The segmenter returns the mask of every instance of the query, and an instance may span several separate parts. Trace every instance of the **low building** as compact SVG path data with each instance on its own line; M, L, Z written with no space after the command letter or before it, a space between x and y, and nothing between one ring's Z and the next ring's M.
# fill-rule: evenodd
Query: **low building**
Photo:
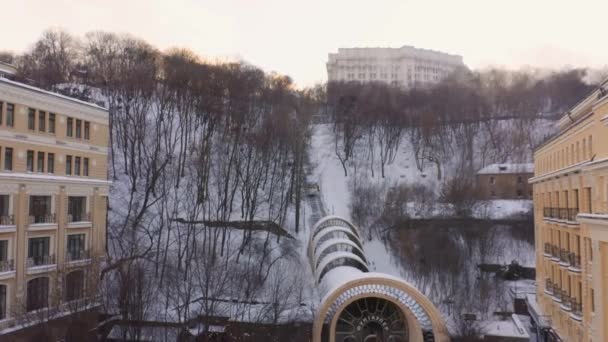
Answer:
M94 304L95 291L99 267L106 254L106 216L109 186L107 178L107 163L109 132L108 111L101 107L6 79L0 77L0 337L10 331L11 337L23 333L16 330L72 313L89 311Z
M527 181L534 176L533 164L491 164L478 171L476 176L477 180L478 193L479 199L483 200L504 199L531 199L532 195L532 187Z
M534 151L535 175L530 181L534 189L534 212L537 273L537 316L544 316L544 329L551 335L559 335L559 340L585 342L608 341L608 80L563 115L557 123L558 133Z

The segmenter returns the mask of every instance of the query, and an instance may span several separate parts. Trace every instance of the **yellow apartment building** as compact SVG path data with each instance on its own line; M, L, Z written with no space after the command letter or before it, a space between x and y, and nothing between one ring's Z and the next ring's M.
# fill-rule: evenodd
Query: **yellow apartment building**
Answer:
M109 185L107 178L108 130L108 111L99 106L0 78L0 332L17 324L22 317L85 299L97 278L93 265L106 256L106 216Z
M537 279L537 305L551 330L547 340L553 340L595 342L608 341L608 97L608 80L567 112L558 122L558 133L534 152L535 174L529 181L533 186Z

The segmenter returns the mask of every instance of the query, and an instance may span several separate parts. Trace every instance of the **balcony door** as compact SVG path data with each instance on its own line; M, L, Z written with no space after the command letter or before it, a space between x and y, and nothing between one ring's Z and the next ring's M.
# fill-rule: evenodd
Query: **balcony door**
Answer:
M28 258L32 260L33 266L49 264L50 241L50 237L39 237L37 238L30 238L28 244Z
M54 222L51 211L51 196L30 196L30 204L29 213L32 223L49 223Z
M27 284L27 312L44 308L48 306L49 288L49 277L41 277L30 280Z
M86 217L86 197L80 196L70 196L68 199L68 216L69 222L74 222L89 221Z

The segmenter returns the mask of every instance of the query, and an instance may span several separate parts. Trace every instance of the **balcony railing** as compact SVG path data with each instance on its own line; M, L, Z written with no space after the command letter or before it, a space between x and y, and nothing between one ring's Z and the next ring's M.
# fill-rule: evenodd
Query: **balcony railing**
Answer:
M581 265L581 257L575 253L574 252L570 252L568 258L569 256L569 263L572 268L580 269Z
M34 267L38 266L51 265L55 264L55 256L53 255L46 255L42 256L28 257L27 262L27 267Z
M85 260L90 259L90 254L89 250L77 250L75 251L68 251L67 255L66 256L66 262L76 261L81 260Z
M567 265L570 265L570 254L567 250L562 248L561 250L560 248L560 263Z
M551 252L553 258L559 260L560 258L560 248L558 246L552 245Z
M54 214L45 214L43 215L31 215L29 216L30 220L30 224L45 224L56 223L56 215Z
M4 260L0 261L0 272L8 272L13 271L15 270L14 265L14 260L12 259L8 260Z
M575 298L571 298L570 306L572 314L573 314L579 317L582 317L582 303L577 301L577 299Z
M552 294L554 293L554 285L551 280L552 279L547 278L545 288L547 293Z
M14 216L15 215L1 215L0 218L0 225L15 225Z
M544 253L547 255L552 255L552 245L549 243L545 243L544 246Z
M68 223L79 222L90 222L90 213L78 213L74 214L68 214Z
M543 214L545 218L550 218L568 221L572 222L576 222L576 217L579 211L579 208L566 208L548 207L543 208Z

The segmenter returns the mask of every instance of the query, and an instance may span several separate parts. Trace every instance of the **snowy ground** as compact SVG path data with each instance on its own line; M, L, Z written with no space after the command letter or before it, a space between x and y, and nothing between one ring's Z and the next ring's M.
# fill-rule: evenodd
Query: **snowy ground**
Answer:
M433 189L437 189L438 183L435 169L430 167L421 172L417 169L411 150L405 142L401 148L394 163L386 166L386 177L382 178L378 169L372 178L368 161L355 161L350 164L348 177L345 177L343 169L334 151L333 133L329 124L314 125L309 154L311 166L308 182L320 185L320 200L327 213L352 219L350 207L352 185L363 178L370 182L386 189L401 183L424 184ZM401 277L415 284L411 280L417 276L410 266L404 264L393 248L379 236L374 235L364 239L364 250L371 270ZM487 262L506 264L517 259L522 265L534 266L534 247L527 242L514 239L498 228L495 239L503 241ZM477 203L472 214L477 218L496 219L503 219L524 214L530 210L532 202L517 200L499 200ZM465 272L471 275L464 278L474 278L479 273L473 260ZM450 209L438 207L430 214L449 213ZM440 303L434 303L447 315L448 308ZM465 249L468 241L460 241ZM368 227L359 227L364 231ZM309 222L308 227L315 223ZM508 296L507 290L503 295ZM313 210L310 206L306 210ZM500 305L496 303L490 305ZM448 323L451 319L447 318Z

